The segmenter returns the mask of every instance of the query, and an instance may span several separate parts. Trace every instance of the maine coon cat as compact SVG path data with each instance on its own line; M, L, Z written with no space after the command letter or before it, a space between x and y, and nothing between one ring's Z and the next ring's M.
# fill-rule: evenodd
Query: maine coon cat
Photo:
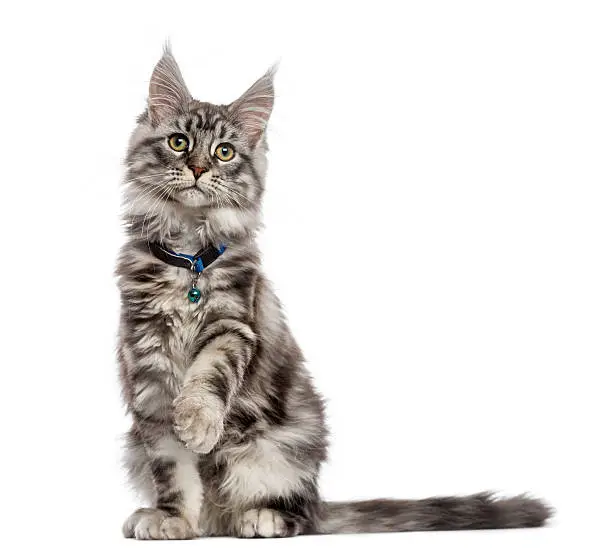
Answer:
M126 242L119 255L118 274L122 308L118 351L123 394L134 424L127 437L126 462L130 480L150 507L137 510L124 522L124 536L141 539L183 539L206 535L266 537L340 533L533 527L542 525L551 513L543 502L524 496L497 498L487 493L463 497L331 503L320 500L317 483L320 467L326 456L326 431L323 404L304 365L303 356L284 319L279 302L262 272L256 241L266 169L266 126L274 103L273 72L269 71L239 98L226 106L196 101L189 92L173 57L167 49L152 73L147 109L139 118L128 149L125 200Z

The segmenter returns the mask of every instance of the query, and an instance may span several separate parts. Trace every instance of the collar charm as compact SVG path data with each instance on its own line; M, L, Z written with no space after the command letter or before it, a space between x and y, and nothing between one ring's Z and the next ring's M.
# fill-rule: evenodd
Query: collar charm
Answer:
M201 292L197 285L197 281L201 273L195 271L195 267L192 267L192 288L188 291L187 296L190 302L194 303L198 303L201 298Z
M192 275L191 287L187 293L187 297L190 302L196 304L200 301L202 295L201 291L197 286L197 282L204 269L214 262L227 249L223 244L219 248L212 246L202 249L194 255L190 255L181 253L177 253L157 242L148 242L149 249L154 256L166 263L173 266L185 268L190 270Z
M188 298L190 302L194 303L198 303L201 297L201 292L197 287L193 286L188 292Z

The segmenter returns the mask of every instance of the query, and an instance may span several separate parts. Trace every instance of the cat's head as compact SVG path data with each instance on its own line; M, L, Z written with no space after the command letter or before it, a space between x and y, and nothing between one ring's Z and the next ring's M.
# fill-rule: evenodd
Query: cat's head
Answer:
M269 71L252 85L243 95L229 105L216 105L195 100L187 89L178 66L170 51L166 49L162 57L155 67L150 82L147 111L140 117L131 139L126 160L127 172L126 206L129 217L151 222L154 228L186 216L208 222L218 229L228 229L227 234L239 234L241 230L257 226L266 165L266 150L265 131L274 103L273 70Z

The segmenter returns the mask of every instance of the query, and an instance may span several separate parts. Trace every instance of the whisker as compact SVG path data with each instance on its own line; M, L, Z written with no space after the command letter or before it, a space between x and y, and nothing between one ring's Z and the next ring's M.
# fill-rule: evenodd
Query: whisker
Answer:
M137 202L145 196L152 195L161 190L165 187L165 185L169 183L173 179L168 179L170 180L164 183L160 183L154 186L149 188L145 188L145 190L138 195L135 199L131 201L129 208L125 211L127 217L132 213L132 210ZM130 225L133 225L134 220L136 216L134 215Z
M160 200L164 199L160 208L160 213L162 213L165 206L172 192L172 187L164 188L164 192L160 195ZM149 234L151 223L150 221L147 228L147 232L146 236L147 240L149 238Z
M148 210L143 219L141 230L141 237L144 236L144 226L150 216L152 217L153 212L158 205L161 200L165 190L165 187L173 180L171 179L162 185L162 195L156 196L156 200L152 207ZM147 227L147 232L149 229Z
M223 193L224 199L228 201L232 205L239 207L241 209L246 209L244 205L240 201L234 197L236 195L242 197L245 201L250 203L250 200L246 196L239 192L233 189L217 180L210 183L214 185L214 189L218 190Z

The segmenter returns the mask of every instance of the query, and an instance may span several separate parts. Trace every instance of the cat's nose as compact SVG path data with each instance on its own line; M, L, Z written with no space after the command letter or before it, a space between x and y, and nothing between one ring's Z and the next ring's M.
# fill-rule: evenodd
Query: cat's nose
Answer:
M190 166L189 167L193 173L196 180L205 172L208 170L204 167Z

